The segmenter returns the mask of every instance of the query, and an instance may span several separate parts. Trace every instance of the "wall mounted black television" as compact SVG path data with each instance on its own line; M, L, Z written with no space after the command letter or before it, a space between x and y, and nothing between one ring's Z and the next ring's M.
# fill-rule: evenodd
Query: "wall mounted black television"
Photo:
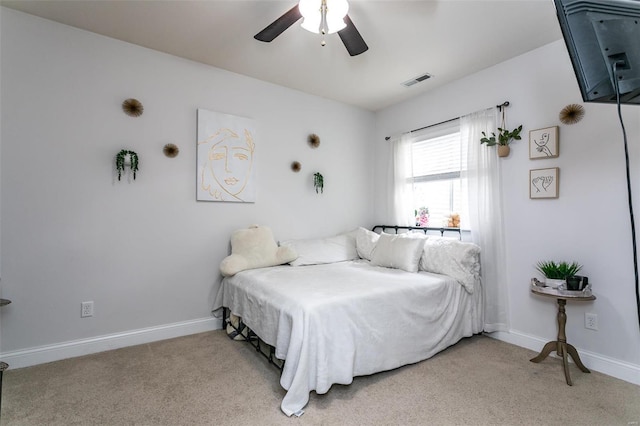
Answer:
M640 105L640 0L603 0L599 1L577 0L554 0L560 25L584 101L588 102L617 103L617 96L614 77L613 64L617 63L615 74L617 78L620 95L620 103Z

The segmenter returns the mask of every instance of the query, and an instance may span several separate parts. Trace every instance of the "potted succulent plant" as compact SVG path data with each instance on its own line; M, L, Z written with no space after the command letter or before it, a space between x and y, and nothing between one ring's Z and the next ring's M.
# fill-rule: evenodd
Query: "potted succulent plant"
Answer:
M498 157L505 157L509 155L510 150L509 145L514 140L521 140L520 134L522 130L522 125L518 126L518 127L511 131L505 128L498 128L498 135L492 132L490 137L487 137L486 133L482 132L481 144L485 144L488 146L493 146L498 145Z
M556 288L560 285L566 283L569 290L577 290L581 280L575 280L573 279L583 266L574 261L570 263L565 261L558 262L552 261L541 261L537 263L536 268L545 278L545 283L552 288Z

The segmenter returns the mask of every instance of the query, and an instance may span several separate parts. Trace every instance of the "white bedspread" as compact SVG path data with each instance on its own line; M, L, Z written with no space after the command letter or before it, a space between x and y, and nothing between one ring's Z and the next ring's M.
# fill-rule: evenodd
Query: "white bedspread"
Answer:
M410 273L395 269L371 266L364 260L320 265L292 267L288 265L244 271L224 279L213 309L228 307L267 343L275 347L277 357L286 360L280 382L287 392L280 407L286 415L300 414L309 399L309 392L326 393L333 384L350 384L353 377L392 369L428 358L465 337L481 331L482 323L478 309L477 296L470 294L454 279L428 272Z

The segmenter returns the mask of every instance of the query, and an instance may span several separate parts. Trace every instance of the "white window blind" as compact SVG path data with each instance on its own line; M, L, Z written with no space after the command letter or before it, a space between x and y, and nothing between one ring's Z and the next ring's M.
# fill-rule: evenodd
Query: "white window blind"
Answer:
M427 128L416 134L412 146L412 154L414 205L414 210L419 212L421 208L429 208L429 221L427 226L437 227L446 226L452 213L458 213L461 218L461 226L467 228L467 210L466 183L461 180L462 160L459 120L455 120L443 124Z
M460 143L460 132L458 132L434 138L423 140L419 140L413 143L412 152L414 181L419 181L439 179L442 177L459 177L461 168Z

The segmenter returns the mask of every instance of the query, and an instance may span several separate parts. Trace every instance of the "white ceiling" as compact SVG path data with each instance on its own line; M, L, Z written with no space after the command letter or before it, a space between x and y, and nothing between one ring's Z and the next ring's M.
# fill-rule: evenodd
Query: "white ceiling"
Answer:
M459 0L401 1L351 0L349 15L369 46L369 51L355 57L350 57L337 34L327 36L327 46L320 46L321 37L308 32L295 24L269 44L254 40L254 35L295 5L297 1L187 0L160 1L50 0L0 0L1 5L86 30L273 83L374 111L381 109L559 39L561 35L552 0ZM426 73L434 77L408 88L401 83Z

